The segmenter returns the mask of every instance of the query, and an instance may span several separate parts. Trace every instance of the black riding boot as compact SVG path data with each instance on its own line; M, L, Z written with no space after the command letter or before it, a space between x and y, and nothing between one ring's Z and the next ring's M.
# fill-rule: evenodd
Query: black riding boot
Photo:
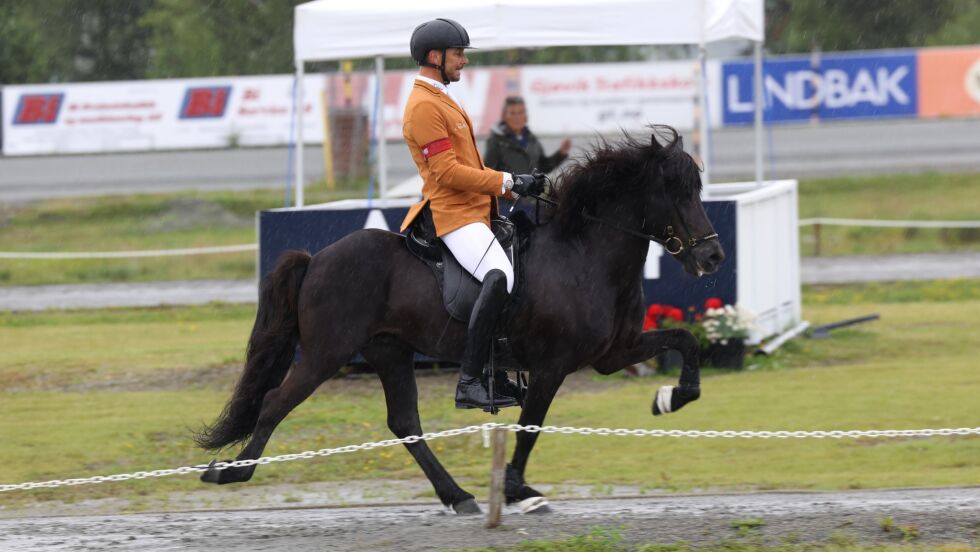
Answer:
M487 380L483 376L484 363L489 359L489 349L495 327L508 297L506 275L501 270L491 270L485 277L478 297L474 305L468 327L467 342L461 364L459 381L456 391L456 408L478 408L487 410L491 408L490 393ZM517 405L516 397L501 395L498 390L493 399L493 406L499 408Z

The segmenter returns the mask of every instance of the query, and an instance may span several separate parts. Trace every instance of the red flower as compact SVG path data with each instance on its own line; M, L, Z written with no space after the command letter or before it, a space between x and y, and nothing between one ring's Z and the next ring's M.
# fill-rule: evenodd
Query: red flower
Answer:
M647 311L647 318L659 316L664 313L664 306L657 304L651 304Z
M674 307L669 307L665 313L666 317L673 319L679 322L683 322L684 316L682 311L678 308Z
M657 322L656 317L646 317L643 327L643 331L654 329L658 329L658 325Z
M721 299L716 297L711 297L706 300L704 306L707 309L715 309L723 307L723 303Z

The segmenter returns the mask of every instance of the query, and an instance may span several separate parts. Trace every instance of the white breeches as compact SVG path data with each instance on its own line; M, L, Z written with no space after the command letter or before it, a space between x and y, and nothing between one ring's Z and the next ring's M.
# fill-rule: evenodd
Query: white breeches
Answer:
M482 282L488 272L494 269L501 270L506 276L508 294L512 291L514 279L513 268L506 254L489 227L481 222L474 222L446 234L440 237L464 269Z

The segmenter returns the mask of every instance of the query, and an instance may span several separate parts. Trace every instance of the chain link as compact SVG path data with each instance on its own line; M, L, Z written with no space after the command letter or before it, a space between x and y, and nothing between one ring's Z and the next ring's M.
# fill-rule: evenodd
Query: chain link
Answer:
M204 472L210 469L219 470L235 467L242 467L313 458L413 443L498 429L514 432L576 434L585 435L690 438L798 439L807 438L823 439L864 438L893 438L980 435L980 427L944 429L796 431L692 430L582 428L572 427L489 423L387 440L266 457L181 467L103 476L11 484L0 484L0 492L123 481Z

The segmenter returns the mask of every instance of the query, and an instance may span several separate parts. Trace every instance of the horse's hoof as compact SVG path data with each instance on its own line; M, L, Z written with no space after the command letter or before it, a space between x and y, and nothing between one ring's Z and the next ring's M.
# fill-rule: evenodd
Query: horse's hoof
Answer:
M248 481L254 471L254 466L250 466L235 468L235 467L218 470L213 467L217 461L213 459L209 464L209 468L200 476L200 480L205 483L224 484ZM232 460L223 460L223 462L232 462Z
M654 416L658 416L664 414L672 412L672 401L674 386L661 386L658 390L654 398L652 406L652 412Z
M217 461L213 459L208 465L208 469L201 474L200 479L202 482L219 484L222 470L217 470L213 468Z
M554 512L552 511L547 500L544 496L534 496L514 503L513 506L519 509L522 514L546 514Z
M654 416L670 413L678 410L688 403L698 399L700 396L700 391L699 387L684 387L662 386L658 391L653 401L652 408L652 412Z
M457 515L477 515L482 514L482 510L474 498L468 498L452 506Z

